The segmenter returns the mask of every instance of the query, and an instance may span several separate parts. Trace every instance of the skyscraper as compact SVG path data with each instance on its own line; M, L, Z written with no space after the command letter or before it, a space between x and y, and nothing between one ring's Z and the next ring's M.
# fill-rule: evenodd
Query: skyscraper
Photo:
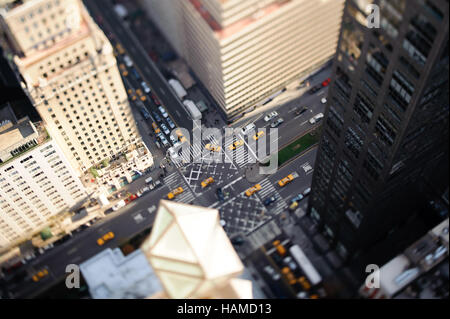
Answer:
M365 248L384 237L397 225L408 217L420 195L415 192L420 177L426 168L435 166L448 150L448 117L449 113L448 86L448 0L399 0L355 1L347 0L346 4L338 47L333 70L334 74L330 89L322 137L319 148L308 211L329 239L344 256ZM369 14L367 3L378 4L380 16L380 28L369 28L367 22Z
M0 24L4 30L16 56L15 61L24 79L35 107L44 121L53 139L58 143L73 167L81 173L86 172L89 168L105 159L118 154L140 139L116 62L111 44L87 12L80 0L30 0L17 5L14 1L4 7L1 13Z
M50 218L56 214L75 205L86 197L86 192L78 177L59 147L45 129L42 123L32 123L27 117L17 120L10 108L6 107L0 111L0 243L0 249L4 248L20 239L41 229Z
M285 85L319 67L331 58L335 53L342 13L343 0L324 0L318 1L286 0L177 0L171 1L143 0L144 6L155 23L176 50L187 62L229 118L232 118L250 109L271 95L282 89Z

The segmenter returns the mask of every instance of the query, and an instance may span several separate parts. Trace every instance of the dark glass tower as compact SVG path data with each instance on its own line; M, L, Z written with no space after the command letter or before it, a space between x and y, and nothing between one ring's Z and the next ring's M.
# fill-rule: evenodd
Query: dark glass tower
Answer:
M318 223L319 228L342 255L350 256L367 248L393 230L395 226L405 220L421 196L417 191L422 176L444 158L448 152L449 117L448 51L449 5L447 0L347 0L334 67L321 141L313 181L308 213ZM366 4L377 4L380 10L380 28L368 28L367 17L372 13L367 11Z

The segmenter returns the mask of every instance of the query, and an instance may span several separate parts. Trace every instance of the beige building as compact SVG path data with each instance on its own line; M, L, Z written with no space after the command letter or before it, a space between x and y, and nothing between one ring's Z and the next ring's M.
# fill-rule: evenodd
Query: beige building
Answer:
M175 49L188 63L219 104L230 117L240 114L245 110L256 105L281 89L291 81L304 75L328 61L335 53L343 10L344 0L170 0L166 1L154 0L141 0L150 16Z
M90 16L80 0L29 0L18 6L10 5L4 7L0 14L0 26L4 29L16 55L15 61L24 79L35 106L45 123L50 134L64 152L71 164L80 174L101 161L125 151L140 139L114 55L112 47L107 38Z
M20 120L0 118L0 250L12 244L25 236L29 236L43 228L51 217L73 206L86 198L86 192L78 177L61 150L45 129L42 123L33 124L27 117Z

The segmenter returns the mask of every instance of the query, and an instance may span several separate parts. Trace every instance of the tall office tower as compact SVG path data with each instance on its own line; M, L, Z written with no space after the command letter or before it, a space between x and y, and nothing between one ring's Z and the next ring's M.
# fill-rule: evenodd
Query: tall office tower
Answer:
M331 58L335 53L343 7L343 0L219 0L175 0L171 1L143 0L143 4L151 18L177 51L187 62L230 119L250 109L294 80L320 66Z
M347 0L346 4L325 117L325 121L316 164L308 210L324 232L342 255L354 255L388 235L412 214L416 200L421 197L415 193L415 188L425 168L435 166L448 150L448 117L449 113L448 86L448 0L379 0L373 2L379 6L380 18L380 28L368 28L367 20L373 22L371 12L366 11L368 1L353 1Z
M50 217L76 204L85 198L86 192L78 177L61 150L46 130L42 123L32 123L27 116L17 121L10 107L1 108L0 115L0 249L4 248L25 236L41 230Z
M140 139L116 62L111 44L87 12L80 0L28 0L17 6L15 1L4 7L1 13L0 23L16 55L15 61L25 81L34 104L51 135L61 148L71 163L80 173L86 171L95 164L120 153L125 148Z

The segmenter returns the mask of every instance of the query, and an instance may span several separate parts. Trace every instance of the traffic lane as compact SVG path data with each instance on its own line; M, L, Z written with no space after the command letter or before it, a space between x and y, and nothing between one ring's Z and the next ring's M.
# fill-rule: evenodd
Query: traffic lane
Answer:
M315 147L309 151L305 154L294 160L290 163L278 170L276 173L269 177L269 179L277 190L280 195L289 205L290 199L301 193L305 190L311 186L313 173L314 172L313 168L317 154L317 147ZM298 177L284 187L280 187L278 184L279 181L294 172L298 173ZM307 171L302 167L305 166Z
M133 90L133 93L136 97L136 90L139 89L141 90L146 98L143 102L139 97L134 103L135 107L138 109L143 106L150 114L150 119L146 120L146 122L151 131L154 131L150 124L154 122L159 125L162 124L156 121L153 116L153 112L156 112L161 118L163 123L169 128L171 128L167 121L162 115L158 107L160 107L154 101L152 96L153 94L157 95L154 90L152 85L147 83L152 89L151 93L147 94L143 88L141 84L142 80L138 79L133 75L130 72L124 81L127 87ZM170 112L169 111L169 116L171 120L175 123L177 123ZM165 134L165 135L169 141L169 135ZM159 96L155 96L160 100L161 100ZM182 116L181 115L178 111L178 115Z
M289 285L285 283L281 273L278 271L278 267L270 257L266 255L265 251L262 249L258 249L250 256L248 258L264 280L268 285L274 295L278 298L284 299L287 298L296 298L295 293ZM263 269L268 266L272 267L279 276L280 277L276 280Z
M110 1L85 1L86 7L94 12L103 16L105 22L104 24L112 33L116 33L116 37L125 49L133 47L135 48L134 52L127 51L135 66L141 74L146 82L151 84L164 105L172 115L175 121L178 125L191 131L192 124L189 120L189 114L185 111L181 102L169 86L166 80L145 51L132 33L117 16ZM114 24L114 28L110 27Z
M310 119L319 113L323 113L325 109L325 105L317 101L314 103L306 104L303 106L292 106L289 108L284 109L283 113L280 113L280 116L275 118L268 122L264 122L264 120L260 120L255 126L265 128L268 134L267 138L268 142L272 139L278 143L278 147L280 148L287 145L297 137L302 135L316 126L309 123ZM278 118L283 118L284 122L277 128L277 138L271 137L274 131L274 130L270 125ZM302 114L295 115L296 109L300 110L306 106L308 110Z
M244 127L248 124L257 122L264 118L265 115L273 111L275 111L283 113L283 110L290 106L294 106L298 103L308 103L310 99L315 100L319 96L326 97L328 90L328 86L324 87L319 91L314 94L309 94L309 90L313 87L319 85L330 76L332 70L331 66L329 66L320 70L320 71L313 75L306 77L305 80L310 82L310 86L299 90L303 90L302 95L292 99L286 102L282 101L277 102L277 99L283 99L285 95L288 91L286 91L273 100L279 104L277 105L267 107L263 106L257 108L244 118L232 124L232 127Z
M136 234L152 226L156 210L150 214L147 209L158 206L160 198L166 195L168 191L167 187L163 187L146 194L118 211L109 215L104 219L95 224L67 242L54 248L45 255L44 255L26 268L38 269L47 267L53 276L53 281L46 281L35 283L37 285L27 285L27 283L23 283L12 292L18 296L36 295L43 291L51 286L51 284L65 276L65 268L68 264L73 263L79 264L93 256L106 248L112 248ZM98 246L96 242L98 238L110 231L114 232L115 238L106 243L102 246ZM150 215L144 222L137 223L133 215L138 212L146 213Z
M240 177L232 181L226 185L222 185L222 189L224 193L229 193L229 196L222 201L218 200L216 193L214 191L214 199L215 199L214 203L210 204L209 208L215 208L220 210L221 207L226 206L229 202L234 201L239 201L240 199L236 198L252 186L245 178Z

